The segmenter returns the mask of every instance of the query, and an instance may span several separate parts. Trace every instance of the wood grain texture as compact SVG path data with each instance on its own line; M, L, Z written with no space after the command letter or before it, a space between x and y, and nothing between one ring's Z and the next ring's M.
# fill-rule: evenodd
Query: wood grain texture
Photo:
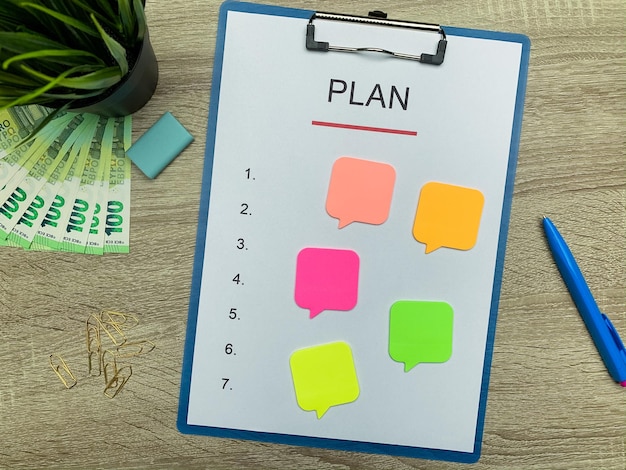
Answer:
M0 468L61 468L362 469L441 469L468 468L458 464L183 435L175 427L197 220L208 107L219 3L214 0L148 0L147 11L151 36L160 67L160 82L153 100L133 117L135 139L166 111L170 111L197 137L194 143L152 182L133 167L131 254L99 257L0 249ZM601 307L626 336L626 9L623 0L477 0L423 1L389 0L384 6L390 17L527 34L532 40L530 69L491 378L482 457L475 469L626 469L626 393L610 379L552 261L540 227L541 216L549 215L565 234ZM113 401L103 396L101 381L88 377L84 351L84 323L88 315L105 308L134 313L141 319L136 333L157 343L155 351L135 361L133 375L125 388ZM303 8L359 14L382 7L378 2L281 0L272 3ZM48 355L59 352L74 369L80 384L66 391L48 366Z

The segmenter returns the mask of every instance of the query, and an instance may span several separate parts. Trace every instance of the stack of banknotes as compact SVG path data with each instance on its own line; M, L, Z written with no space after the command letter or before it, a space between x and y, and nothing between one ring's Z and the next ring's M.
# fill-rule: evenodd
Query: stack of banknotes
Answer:
M0 112L0 246L10 246L33 250L51 250L102 255L108 252L127 253L129 249L131 163L125 153L131 143L132 122L130 117L116 118L105 118L94 115L65 112L57 114L50 122L39 129L51 110L38 106L20 106Z

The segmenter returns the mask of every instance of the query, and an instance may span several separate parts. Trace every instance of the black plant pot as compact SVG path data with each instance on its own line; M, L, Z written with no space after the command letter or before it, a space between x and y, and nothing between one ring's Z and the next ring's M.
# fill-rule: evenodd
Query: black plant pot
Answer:
M136 60L129 72L122 80L102 96L77 101L68 109L73 112L97 114L106 117L116 117L129 115L141 109L150 99L154 93L158 80L158 64L147 30Z

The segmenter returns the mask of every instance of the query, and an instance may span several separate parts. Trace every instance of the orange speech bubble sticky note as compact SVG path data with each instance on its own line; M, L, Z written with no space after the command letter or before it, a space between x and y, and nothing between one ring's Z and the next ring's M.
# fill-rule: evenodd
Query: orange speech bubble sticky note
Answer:
M304 411L315 411L319 420L331 407L356 401L360 393L352 351L349 345L342 341L338 341L297 350L291 355L290 365L294 387L298 404Z
M423 186L421 191L413 227L413 235L416 240L426 245L425 253L429 253L441 247L445 247L463 250L469 250L475 245L477 238L484 201L484 197L480 190L436 182L429 182Z
M394 167L389 164L348 157L341 157L335 161L332 170L331 179L327 196L326 209L330 216L338 219L340 229L353 222L360 222L378 225L384 223L388 218L396 175Z

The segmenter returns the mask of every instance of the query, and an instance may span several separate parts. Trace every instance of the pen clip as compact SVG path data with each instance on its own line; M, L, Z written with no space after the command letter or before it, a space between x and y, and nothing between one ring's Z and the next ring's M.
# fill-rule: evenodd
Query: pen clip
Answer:
M623 343L619 334L612 323L610 319L603 313L601 313L607 327L616 345L619 350L621 355L626 363L626 348Z

